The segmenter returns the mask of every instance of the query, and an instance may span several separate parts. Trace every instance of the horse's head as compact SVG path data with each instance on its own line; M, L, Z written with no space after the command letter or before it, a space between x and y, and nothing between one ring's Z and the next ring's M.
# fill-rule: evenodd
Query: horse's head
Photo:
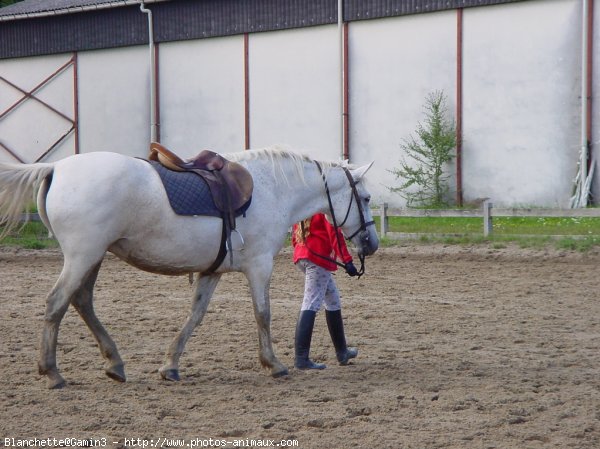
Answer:
M374 163L372 162L362 167L354 168L341 167L333 170L343 172L342 181L334 183L338 187L335 192L328 190L329 212L326 214L331 222L341 228L347 238L352 241L357 248L361 257L373 254L378 248L379 242L369 204L371 197L364 184L364 176Z

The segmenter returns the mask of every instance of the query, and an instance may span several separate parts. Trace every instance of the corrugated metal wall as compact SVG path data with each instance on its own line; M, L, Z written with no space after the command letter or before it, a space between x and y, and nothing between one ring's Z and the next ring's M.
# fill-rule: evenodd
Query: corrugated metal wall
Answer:
M477 6L485 6L504 3L509 3L522 0L418 0L344 0L344 19L348 21L397 16L431 12L444 10Z
M154 12L156 42L163 42L303 27L333 23L337 22L337 0L175 0L148 5ZM147 43L147 19L137 6L119 7L109 9L52 16L40 18L0 21L0 59L84 50L127 46ZM344 17L346 21L360 20L436 11L461 7L483 6L524 0L344 0Z
M337 4L335 0L289 0L285 1L277 0L248 1L230 0L209 0L203 1L188 0L175 2L159 3L153 6L156 19L155 27L156 41L161 42L219 36L251 32L256 32L319 25L333 22L337 20Z
M148 42L147 20L137 7L124 7L105 10L53 16L47 17L0 22L0 59L27 56L51 54L81 50L86 50L143 44Z

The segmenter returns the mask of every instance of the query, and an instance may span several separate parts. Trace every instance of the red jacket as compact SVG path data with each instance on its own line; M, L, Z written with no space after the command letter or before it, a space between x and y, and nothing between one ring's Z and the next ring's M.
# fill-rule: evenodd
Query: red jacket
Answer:
M305 242L297 242L295 236L296 231L298 224L294 225L292 235L292 243L294 247L294 264L303 259L307 259L319 266L328 270L333 271L337 270L337 265L331 261L326 260L318 256L319 255L332 259L339 259L345 264L352 261L352 257L347 248L342 232L338 229L337 236L333 226L327 220L324 214L316 214L311 219L309 234Z

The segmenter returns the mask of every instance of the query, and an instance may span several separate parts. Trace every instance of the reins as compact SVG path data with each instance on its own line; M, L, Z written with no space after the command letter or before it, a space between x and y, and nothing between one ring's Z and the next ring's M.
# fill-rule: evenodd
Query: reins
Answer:
M328 201L333 226L335 231L338 248L338 252L342 254L342 246L338 234L339 230L348 220L353 201L356 201L361 224L358 230L345 239L350 240L360 233L364 233L361 237L361 241L368 240L367 227L376 223L373 221L366 222L364 218L364 211L356 188L356 184L350 172L346 167L342 167L352 189L352 193L348 207L344 218L342 222L338 225L327 180L319 161L314 161L320 173L323 180L326 194ZM305 243L306 247L310 253L320 258L333 263L340 267L345 269L345 265L332 258L317 253L309 248ZM365 273L365 256L360 252L358 256L360 264L357 275L359 279ZM301 222L302 233L305 234L304 224Z
M335 259L318 253L310 248L305 240L304 244L308 251L313 255L317 257L327 261L333 263L341 268L345 269L345 265L339 262ZM300 222L300 226L303 234L305 234L305 232L304 221ZM359 277L364 273L364 269L363 268L363 273L359 273ZM337 232L336 234L336 240L337 238Z

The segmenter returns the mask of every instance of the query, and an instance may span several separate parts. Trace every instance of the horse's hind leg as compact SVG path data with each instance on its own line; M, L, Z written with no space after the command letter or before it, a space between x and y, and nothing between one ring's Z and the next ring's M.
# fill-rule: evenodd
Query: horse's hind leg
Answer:
M48 297L46 303L46 309L40 347L40 358L38 363L39 373L48 376L48 388L61 388L65 383L59 372L56 363L56 350L59 327L62 319L68 308L70 302L73 297L77 296L85 281L95 269L97 262L90 264L83 260L65 258L64 266L60 276Z
M126 378L124 370L124 365L114 342L96 316L93 305L93 289L102 263L98 263L85 279L82 286L71 299L71 303L87 325L97 342L99 346L101 353L108 363L105 371L108 376L113 379L121 382L125 382Z
M193 331L201 322L206 312L208 305L222 274L213 274L206 276L202 276L198 279L192 301L192 309L182 329L172 342L167 352L165 365L159 369L160 376L166 380L177 381L180 379L179 374L179 360L184 350L186 344Z
M261 364L265 367L270 369L272 377L280 377L288 374L287 367L280 362L275 355L272 345L271 332L270 326L271 322L271 316L269 292L271 273L272 275L272 260L263 260L259 261L253 261L253 267L246 274L250 285L253 302L254 313L258 328L259 344L259 357Z
M65 314L69 304L69 295L62 288L62 274L55 286L48 296L47 301L44 327L42 332L40 352L40 358L38 364L39 374L48 376L48 388L60 388L65 385L65 381L59 373L56 364L56 349L58 333L60 322Z

